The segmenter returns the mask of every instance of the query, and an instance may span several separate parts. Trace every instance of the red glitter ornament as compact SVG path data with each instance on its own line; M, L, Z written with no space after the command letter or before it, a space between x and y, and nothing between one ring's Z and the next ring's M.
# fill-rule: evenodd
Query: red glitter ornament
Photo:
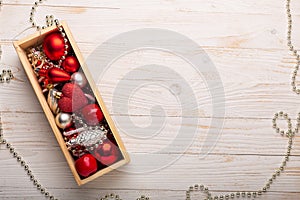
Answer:
M62 112L71 113L76 111L88 104L88 101L80 87L75 84L71 83L66 83L63 87L61 91L63 95L59 100L58 102L58 106Z
M83 118L88 125L92 125L92 126L96 125L103 120L104 116L101 110L97 104L90 104L86 106L85 106L81 111Z
M46 36L43 43L43 50L46 56L51 60L55 61L59 60L63 55L64 57L65 48L65 44L64 39L60 33L56 32L55 32Z
M73 73L77 71L79 69L80 65L76 57L72 56L69 56L63 61L62 66L63 68L66 72Z
M98 168L96 159L90 154L85 154L77 160L75 162L75 167L78 173L79 174L84 177L87 177L92 174L96 172Z

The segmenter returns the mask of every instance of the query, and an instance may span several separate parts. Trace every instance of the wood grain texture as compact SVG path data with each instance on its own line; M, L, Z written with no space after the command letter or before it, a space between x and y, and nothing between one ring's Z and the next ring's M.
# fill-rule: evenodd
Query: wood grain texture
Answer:
M14 50L12 42L34 32L29 26L27 20L32 0L4 0L4 5L0 12L0 42L3 52L1 63L9 64L16 77L11 83L0 85L0 110L5 136L30 165L36 177L55 195L60 199L95 199L106 193L116 192L124 199L135 199L144 193L154 199L184 199L186 188L195 183L206 184L214 194L218 194L238 190L257 190L262 186L282 160L288 140L276 133L272 128L272 118L275 113L281 110L289 113L294 125L299 109L299 96L291 92L290 79L295 63L286 46L286 21L284 1L259 0L204 0L200 2L196 0L159 0L139 1L97 0L75 1L48 0L37 10L38 23L44 23L44 15L51 13L61 19L66 20L85 59L102 43L112 37L124 32L141 28L163 28L183 34L199 44L208 55L219 72L225 91L225 113L223 126L210 127L211 120L223 118L221 114L212 115L213 106L210 93L201 74L196 73L185 61L167 52L148 50L135 51L118 59L97 81L97 85L110 114L115 122L130 156L134 158L129 165L106 175L82 187L77 186L66 162ZM128 112L116 109L123 105L118 98L126 98L127 93L132 91L121 90L117 97L114 93L120 82L125 82L125 89L140 83L139 77L125 78L128 72L135 70L139 73L145 73L138 67L147 64L158 64L168 66L174 71L179 72L192 89L199 105L186 114L182 114L182 107L169 89L161 87L171 81L168 75L158 71L152 73L152 80L159 80L157 85L144 87L132 94L128 102ZM0 146L0 200L42 199L40 195L5 148ZM291 158L286 170L276 181L269 192L259 199L282 200L298 200L300 195L300 137L298 133L295 139ZM293 25L293 40L296 47L300 47L300 2L292 1ZM193 137L182 137L182 143L167 151L155 152L171 144L181 128L188 130L196 130ZM160 128L161 121L165 122L159 133L147 139L141 139L141 128L151 127L155 130ZM159 160L165 158L177 160L151 172L132 173L136 170L157 168ZM219 137L211 151L204 155L200 153L206 148L205 142L208 137L217 136L220 132ZM157 163L148 164L137 155L157 155ZM151 115L152 105L159 105L165 110ZM198 118L198 123L182 123L183 119L192 122ZM201 199L201 194L192 194L193 199ZM200 52L192 52L196 55Z

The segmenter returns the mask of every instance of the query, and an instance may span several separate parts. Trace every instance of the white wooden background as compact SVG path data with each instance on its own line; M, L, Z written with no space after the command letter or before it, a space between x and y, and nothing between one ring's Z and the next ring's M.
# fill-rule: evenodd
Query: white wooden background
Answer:
M29 26L28 18L32 0L5 0L0 15L0 44L3 50L2 63L9 64L17 79L8 84L0 84L0 108L5 136L30 165L37 178L59 199L92 199L111 192L118 193L124 199L135 199L144 193L154 199L184 199L186 190L191 184L200 183L206 184L215 194L238 190L256 190L262 186L275 168L279 166L288 140L273 132L271 121L273 114L281 110L289 113L294 120L299 109L300 96L295 95L290 89L290 79L295 61L288 51L286 45L286 26L285 1L263 0L150 0L146 1L126 0L87 0L83 1L49 0L38 8L39 23L44 22L41 18L50 13L67 21L85 58L100 44L113 36L123 32L140 28L164 28L178 32L194 40L206 51L217 68L223 81L226 98L226 116L222 134L215 148L205 158L199 159L198 155L211 119L211 104L206 90L197 87L194 91L200 105L200 112L189 116L178 115L180 107L169 93L155 88L145 88L134 96L129 103L130 113L119 113L112 108L112 93L118 82L126 72L130 71L132 66L144 63L165 62L175 69L190 69L188 65L174 56L162 52L148 51L134 53L121 59L112 66L107 74L98 84L102 95L112 116L130 117L132 121L140 126L147 126L151 121L149 109L152 102L163 105L167 115L168 128L163 129L161 133L151 140L135 140L126 134L120 133L129 152L151 152L164 146L172 136L174 127L179 126L178 120L184 117L198 117L201 123L183 126L198 126L197 134L193 143L180 159L170 166L152 173L137 174L115 171L79 188L76 184L23 70L12 45L13 38L19 39L33 32L33 28L17 36ZM0 199L42 199L22 169L3 146L0 146ZM291 158L285 173L278 178L268 193L260 199L280 199L293 200L300 199L300 138L298 133L295 140ZM300 1L292 1L294 21L294 45L300 48ZM203 81L196 76L189 80L192 87L201 85ZM143 163L133 162L126 167L132 170L142 167ZM120 130L127 125L121 121L116 124ZM177 155L183 152L166 152ZM197 194L194 198L202 196Z

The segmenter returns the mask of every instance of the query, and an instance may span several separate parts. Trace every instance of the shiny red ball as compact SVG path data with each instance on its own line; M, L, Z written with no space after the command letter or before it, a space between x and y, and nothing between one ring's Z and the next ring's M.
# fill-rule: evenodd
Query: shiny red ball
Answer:
M90 154L85 154L77 160L76 159L75 166L75 167L78 173L79 174L83 177L87 177L96 172L98 168L97 162L95 158Z
M81 115L82 113L83 118L88 125L92 125L92 126L96 125L104 119L104 116L101 110L97 104L88 104L90 105L86 105L81 111Z
M50 34L44 39L43 46L43 50L46 56L51 60L55 61L59 60L63 55L64 57L65 45L64 39L59 32L55 32Z
M66 72L73 73L77 71L79 69L80 65L76 57L72 56L69 56L63 61L62 66L63 68Z
M107 166L111 165L117 161L119 157L120 152L119 154L118 146L117 146L108 140L104 142L104 143L94 150L93 154L98 161L102 164Z

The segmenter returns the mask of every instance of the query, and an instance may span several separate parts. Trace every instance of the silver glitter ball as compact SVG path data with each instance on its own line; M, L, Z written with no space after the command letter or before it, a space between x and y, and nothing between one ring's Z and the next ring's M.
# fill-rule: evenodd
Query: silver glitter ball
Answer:
M87 84L87 80L84 74L80 72L77 72L73 73L71 77L71 81L78 85L78 86L82 88L83 87Z
M71 126L72 124L72 116L70 114L66 113L60 113L56 116L55 121L56 123L59 128L64 129L65 129Z

